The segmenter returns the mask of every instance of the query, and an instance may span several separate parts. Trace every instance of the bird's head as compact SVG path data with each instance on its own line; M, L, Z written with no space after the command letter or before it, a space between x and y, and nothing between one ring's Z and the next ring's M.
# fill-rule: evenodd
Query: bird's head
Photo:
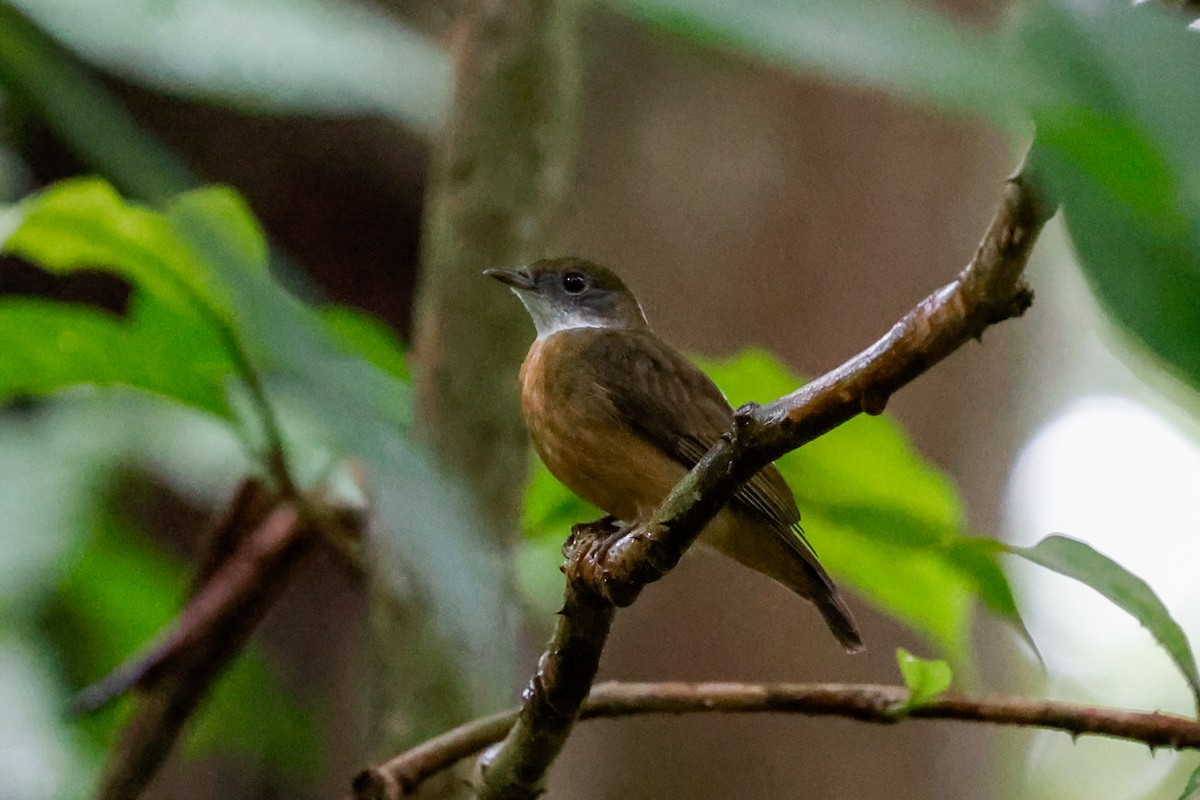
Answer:
M639 303L620 278L606 268L575 256L541 260L520 269L489 269L483 273L508 285L523 303L533 320L540 339L561 331L576 328L632 328L645 327L647 323Z

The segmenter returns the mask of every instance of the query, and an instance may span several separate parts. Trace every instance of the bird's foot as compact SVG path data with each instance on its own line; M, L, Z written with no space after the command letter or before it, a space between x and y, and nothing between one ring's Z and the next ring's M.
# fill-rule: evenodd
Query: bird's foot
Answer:
M570 560L579 547L589 547L594 540L606 538L615 532L619 532L624 524L610 515L588 523L579 523L573 526L570 534L564 542L561 552L564 558Z
M614 574L609 560L611 551L639 526L637 522L618 521L611 516L598 521L574 526L570 537L564 547L565 563L561 569L574 585L617 606L629 605L640 590L625 586Z

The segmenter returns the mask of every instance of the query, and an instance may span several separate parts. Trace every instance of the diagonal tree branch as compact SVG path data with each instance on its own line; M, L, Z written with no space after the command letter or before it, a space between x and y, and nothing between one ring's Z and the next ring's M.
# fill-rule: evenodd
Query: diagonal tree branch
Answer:
M739 486L765 465L862 413L880 414L893 393L994 324L1022 314L1032 302L1032 292L1021 279L1034 242L1055 207L1035 185L1035 170L1029 163L1005 185L1003 199L972 261L954 280L922 301L875 344L834 371L765 406L745 406L737 412L733 430L709 452L672 492L651 519L629 531L615 533L601 524L575 527L569 546L566 598L553 635L526 690L522 710L503 741L480 757L474 779L479 800L531 800L541 792L544 776L563 746L593 680L615 608L630 605L645 587L675 566L709 520L728 502Z
M127 688L138 687L139 705L112 754L95 796L100 800L115 800L137 797L155 775L193 711L203 699L216 676L237 655L298 562L311 548L311 530L294 507L285 503L275 504L262 492L247 500L244 492L214 541L237 545L224 559L210 558L211 574L198 585L197 591L166 636L149 654L122 668L81 698L81 702L106 700Z
M199 565L186 606L154 644L78 694L74 706L75 713L88 713L96 710L132 688L148 688L211 638L231 616L249 605L258 606L257 596L279 589L264 577L275 574L275 561L286 555L303 531L299 525L263 525L264 521L280 499L257 480L249 479L244 482L211 534L203 562Z
M192 594L183 610L152 646L79 694L75 710L92 711L128 690L136 690L139 705L112 753L95 797L105 800L136 797L151 782L191 715L205 697L214 680L240 652L301 561L313 550L318 532L332 542L352 538L363 524L350 509L334 508L319 495L287 498L254 479L247 479L217 525L193 583Z
M894 724L909 718L955 720L1057 730L1073 735L1097 735L1177 750L1200 748L1200 721L1171 714L1126 711L1051 701L1033 701L1020 698L972 698L950 693L902 713L896 711L908 699L908 690L900 686L824 684L650 683L609 682L595 687L581 708L580 720L654 714L737 713L791 713L815 716L834 716L881 724ZM472 721L428 741L379 766L366 769L354 780L355 800L396 800L413 795L425 780L505 737L520 712L510 711Z

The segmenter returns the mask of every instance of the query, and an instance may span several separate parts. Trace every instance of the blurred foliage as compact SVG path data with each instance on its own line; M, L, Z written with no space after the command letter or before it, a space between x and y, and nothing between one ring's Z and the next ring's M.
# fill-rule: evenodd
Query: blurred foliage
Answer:
M88 306L12 297L0 298L0 328L4 346L22 354L0 365L0 397L17 398L80 384L127 386L153 393L222 419L243 437L251 454L265 453L268 426L282 424L290 467L304 479L324 478L342 457L352 455L368 468L374 505L380 515L381 579L393 581L397 591L422 606L452 652L497 656L503 665L513 640L500 559L477 539L468 503L407 439L408 387L394 376L403 373L401 357L377 325L348 310L325 310L323 317L289 297L266 273L264 240L240 199L224 189L180 196L165 214L128 204L101 181L66 182L31 198L10 212L6 250L50 272L103 271L128 283L133 289L127 317ZM467 707L497 704L508 695L508 673L482 657L463 658L457 676ZM89 619L101 639L127 641L107 627L122 624L120 612ZM39 337L52 346L26 346Z
M265 418L279 411L268 406L249 410L258 420L236 411L225 389L232 378L276 382L281 392L310 398L330 432L324 446L363 458L378 456L379 480L401 471L395 485L423 488L421 492L439 501L425 505L408 500L403 516L423 512L428 529L471 530L467 519L453 516L462 503L447 502L453 492L426 466L406 437L409 387L369 363L382 361L394 372L400 356L388 353L386 336L348 310L326 311L325 320L286 294L266 274L264 241L243 203L231 191L215 190L180 196L165 215L127 203L100 181L67 182L32 198L14 210L15 223L4 249L50 271L102 270L128 281L134 289L128 320L74 304L6 298L0 305L0 330L10 331L18 346L28 331L54 334L50 347L26 348L24 360L7 362L0 373L0 398L33 394L77 383L120 384L159 393L197 409L241 423L252 449L259 450ZM458 623L489 639L478 626L478 614L459 602ZM480 560L451 553L430 553L467 570ZM105 328L112 330L98 353L88 345L88 337ZM378 434L372 445L339 449L339 440L356 441ZM497 580L476 574L482 591ZM178 331L165 330L172 318L178 323Z
M1200 800L1200 768L1198 768L1190 777L1185 787L1180 800Z
M451 89L450 60L438 47L378 7L335 0L206 0L202 2L163 2L159 0L123 0L114 3L89 0L10 0L13 5L77 54L117 75L169 93L256 112L337 115L386 115L424 133L434 133L442 122Z
M129 708L122 704L95 716L74 721L67 712L71 694L146 644L175 611L188 581L184 565L151 544L133 520L113 511L114 473L123 473L122 465L162 462L150 440L160 424L169 427L170 440L161 443L192 466L216 455L227 471L239 461L220 454L226 443L211 441L180 412L161 414L135 397L111 397L111 404L85 389L44 408L0 415L0 503L10 524L1 527L0 569L6 576L0 621L0 696L7 708L0 724L0 753L36 757L43 768L30 770L27 761L0 759L6 798L85 797L100 759ZM312 707L303 707L281 686L263 655L252 647L215 686L210 706L199 715L187 743L190 752L217 750L294 774L307 775L321 762Z
M21 256L48 272L62 273L83 269L102 270L132 286L130 306L125 315L98 308L43 300L6 298L0 309L0 333L15 355L0 366L0 399L47 393L73 384L125 385L158 393L217 416L233 416L225 398L224 383L237 371L236 355L227 344L229 314L221 309L211 278L160 214L123 204L114 192L97 182L48 192L18 209L19 221L4 243L5 252Z
M183 194L168 209L166 217L230 293L231 308L250 369L284 407L303 420L309 433L304 442L292 440L290 451L308 450L338 458L353 458L366 467L372 511L379 516L373 539L387 557L375 560L376 576L418 606L453 647L468 708L493 707L509 700L516 624L501 554L482 535L476 509L459 485L434 467L431 458L407 435L411 410L409 386L371 364L378 356L379 338L332 336L320 317L281 288L254 259L264 254L261 235L242 199L230 190L217 189ZM255 247L246 248L244 236L254 232ZM297 457L316 464L310 451ZM370 345L364 354L347 348Z
M142 649L167 625L182 604L190 581L185 564L168 556L136 530L136 526L101 502L96 509L92 532L61 575L56 596L44 620L72 686L82 687ZM283 690L261 653L253 648L241 655L214 685L208 703L202 705L188 732L186 750L194 755L210 750L253 754L281 772L309 776L319 769L322 752L311 710L300 707L290 694ZM81 719L77 724L99 749L111 744L132 707L127 698L117 705Z
M908 3L877 0L794 2L790 0L752 0L727 4L712 0L616 0L616 5L648 23L697 42L736 50L801 73L816 72L835 80L878 87L949 110L982 115L1016 133L1032 119L1037 131L1031 171L1050 196L1060 201L1083 270L1102 307L1131 338L1195 391L1200 385L1200 211L1200 149L1194 145L1200 106L1193 79L1200 73L1200 38L1172 13L1119 1L1026 0L1012 4L1007 23L986 34L971 33L934 11ZM879 46L881 31L886 31L886 46Z
M1103 13L1045 5L1021 27L1038 67L1065 91L1062 103L1035 109L1037 135L1034 163L1062 204L1068 228L1090 286L1102 307L1130 338L1195 391L1200 388L1200 225L1200 148L1195 147L1200 110L1200 96L1195 92L1194 77L1200 74L1200 35L1183 27L1177 18L1120 5L1102 6Z
M411 381L411 374L404 357L404 348L396 333L383 322L367 314L342 306L330 305L319 309L318 313L332 337L351 355L356 355L394 378L407 383Z
M143 199L161 201L196 184L195 179L177 157L134 119L117 99L95 78L79 66L50 38L4 0L0 0L0 82L9 94L8 101L19 107L23 105L40 119L80 161L108 177L121 188Z
M909 690L909 696L902 708L897 710L898 714L934 700L951 686L952 679L952 671L946 662L938 660L928 660L917 657L903 648L897 648L896 655L898 665L905 684Z
M1023 120L1022 110L1030 100L1047 94L1051 90L1019 53L1007 47L1006 37L969 32L943 14L919 4L889 0L745 0L733 4L716 0L612 0L611 5L644 23L700 44L741 52L799 74L817 74L832 80L877 87L910 99L927 102L945 110L985 114L1006 127Z

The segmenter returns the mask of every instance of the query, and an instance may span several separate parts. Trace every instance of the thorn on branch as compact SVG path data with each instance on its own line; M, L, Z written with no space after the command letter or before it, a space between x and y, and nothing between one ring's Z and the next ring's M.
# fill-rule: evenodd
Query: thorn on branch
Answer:
M742 421L744 424L745 418L750 417L760 408L760 404L753 401L748 401L735 410L734 414L735 422Z
M1014 318L1022 316L1032 305L1034 300L1034 293L1031 287L1023 283L1018 288L1012 299L1011 312L1010 316Z
M757 423L756 414L761 406L755 402L751 401L744 404L734 411L734 423L731 435L725 438L731 443L745 437L746 433Z
M895 686L827 684L633 683L613 682L595 686L582 706L580 720L653 714L732 713L780 713L840 717L868 723L892 725L902 722L937 719L1057 730L1068 734L1076 742L1081 735L1103 736L1144 744L1153 752L1164 745L1173 749L1200 749L1200 721L1180 716L1077 705L1054 701L1033 701L1016 698L975 698L950 693L915 707L906 707L907 688ZM466 723L384 763L364 770L354 781L354 800L401 800L415 792L427 780L477 752L485 751L484 772L477 771L477 780L494 781L496 759L503 757L503 749L493 745L508 735L520 716L514 710ZM522 785L515 794L496 793L496 798L527 797L541 790Z
M882 390L877 391L867 390L861 397L860 402L863 413L872 416L877 416L882 414L885 410L890 397L887 392Z

